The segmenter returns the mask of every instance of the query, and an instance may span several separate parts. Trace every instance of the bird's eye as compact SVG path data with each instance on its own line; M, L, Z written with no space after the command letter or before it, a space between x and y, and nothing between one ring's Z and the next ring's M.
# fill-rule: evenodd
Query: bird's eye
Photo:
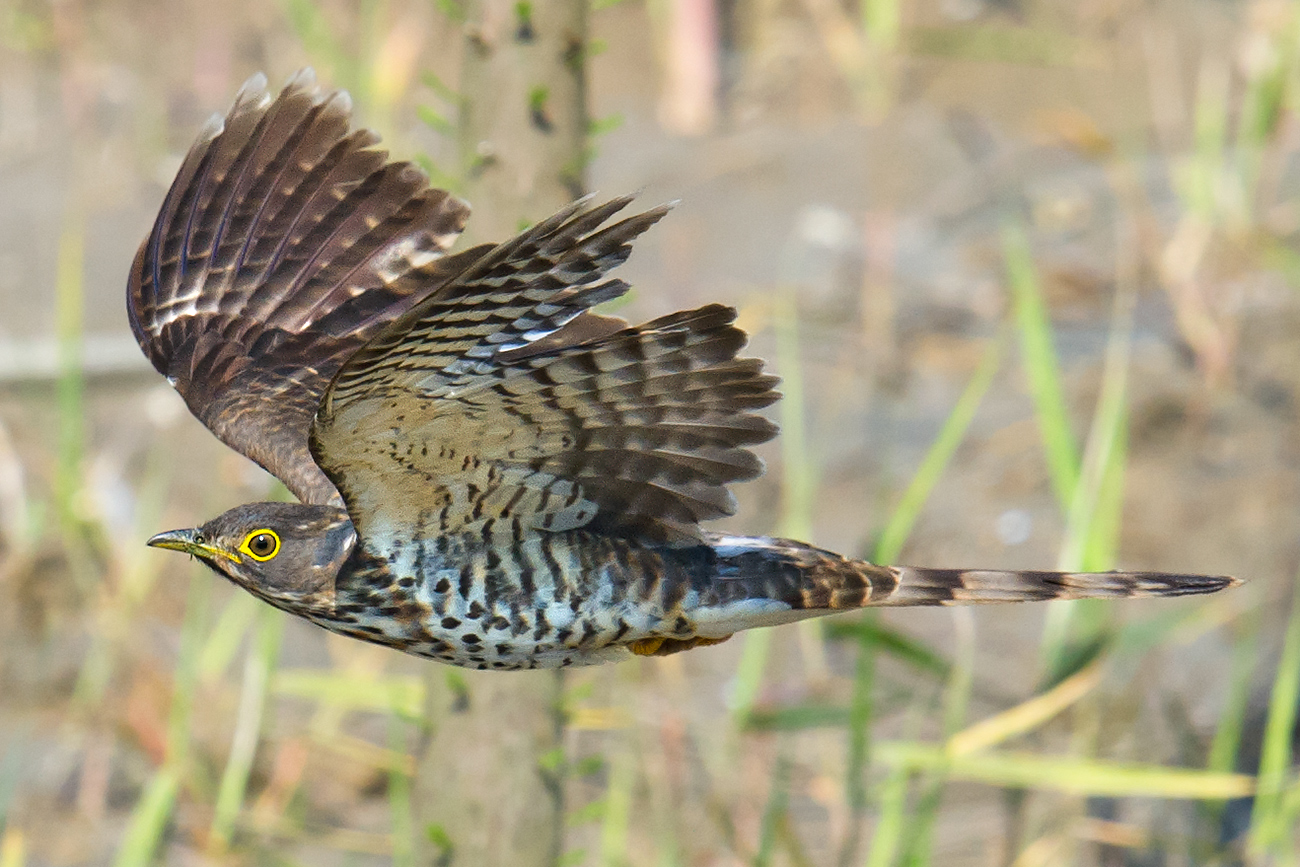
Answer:
M248 534L238 549L259 561L266 561L276 556L280 547L280 540L277 534L269 529L257 529Z

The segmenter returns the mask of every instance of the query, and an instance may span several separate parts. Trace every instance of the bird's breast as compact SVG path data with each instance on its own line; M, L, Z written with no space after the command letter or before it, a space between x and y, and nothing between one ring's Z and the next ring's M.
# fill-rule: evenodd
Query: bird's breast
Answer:
M507 670L593 664L627 658L632 643L654 636L694 634L689 613L699 600L692 571L681 559L625 540L579 532L534 533L498 541L476 535L441 535L418 540L366 539L339 575L333 614L316 620L331 630L426 657L470 668Z

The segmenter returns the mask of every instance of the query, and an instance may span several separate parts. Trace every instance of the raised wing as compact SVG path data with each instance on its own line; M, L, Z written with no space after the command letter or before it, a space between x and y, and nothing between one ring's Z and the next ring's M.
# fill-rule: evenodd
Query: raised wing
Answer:
M631 241L666 212L661 208L600 228L629 198L588 210L580 202L483 256L459 278L397 320L345 364L323 400L312 434L312 452L341 493L363 539L416 538L418 531L500 533L586 529L675 543L699 540L698 522L733 513L736 504L725 485L761 475L762 463L745 447L771 439L777 428L752 412L776 401L775 378L761 374L761 361L735 358L746 337L734 324L735 310L716 305L667 316L634 328L583 312L596 303L620 296L629 288L605 273L628 257Z
M260 74L244 85L225 119L213 117L189 152L131 269L127 304L133 331L145 354L176 388L194 414L228 445L264 466L305 502L324 503L338 498L335 489L310 459L308 433L322 393L344 360L393 320L488 248L477 248L446 260L440 258L464 226L469 207L444 191L429 189L425 175L410 163L390 162L371 131L350 129L350 101L345 92L320 93L309 69L295 76L274 100Z

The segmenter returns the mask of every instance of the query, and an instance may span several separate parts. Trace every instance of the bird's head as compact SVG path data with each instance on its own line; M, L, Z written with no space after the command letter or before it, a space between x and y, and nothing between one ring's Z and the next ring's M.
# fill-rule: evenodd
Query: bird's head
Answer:
M197 528L168 531L149 538L147 545L190 553L227 578L274 605L305 613L303 609L332 604L336 576L355 545L356 533L345 511L332 507L270 502L248 504L232 509Z

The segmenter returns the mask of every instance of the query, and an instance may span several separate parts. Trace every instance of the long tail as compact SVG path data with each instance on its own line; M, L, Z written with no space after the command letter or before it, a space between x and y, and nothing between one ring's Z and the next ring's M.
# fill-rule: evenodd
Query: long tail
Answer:
M716 555L718 587L724 603L763 599L783 603L796 611L835 610L874 606L955 605L1066 599L1196 595L1215 592L1240 583L1233 577L1149 572L1070 573L1046 571L1002 571L885 566L848 558L795 541L762 537L717 536L710 539Z

